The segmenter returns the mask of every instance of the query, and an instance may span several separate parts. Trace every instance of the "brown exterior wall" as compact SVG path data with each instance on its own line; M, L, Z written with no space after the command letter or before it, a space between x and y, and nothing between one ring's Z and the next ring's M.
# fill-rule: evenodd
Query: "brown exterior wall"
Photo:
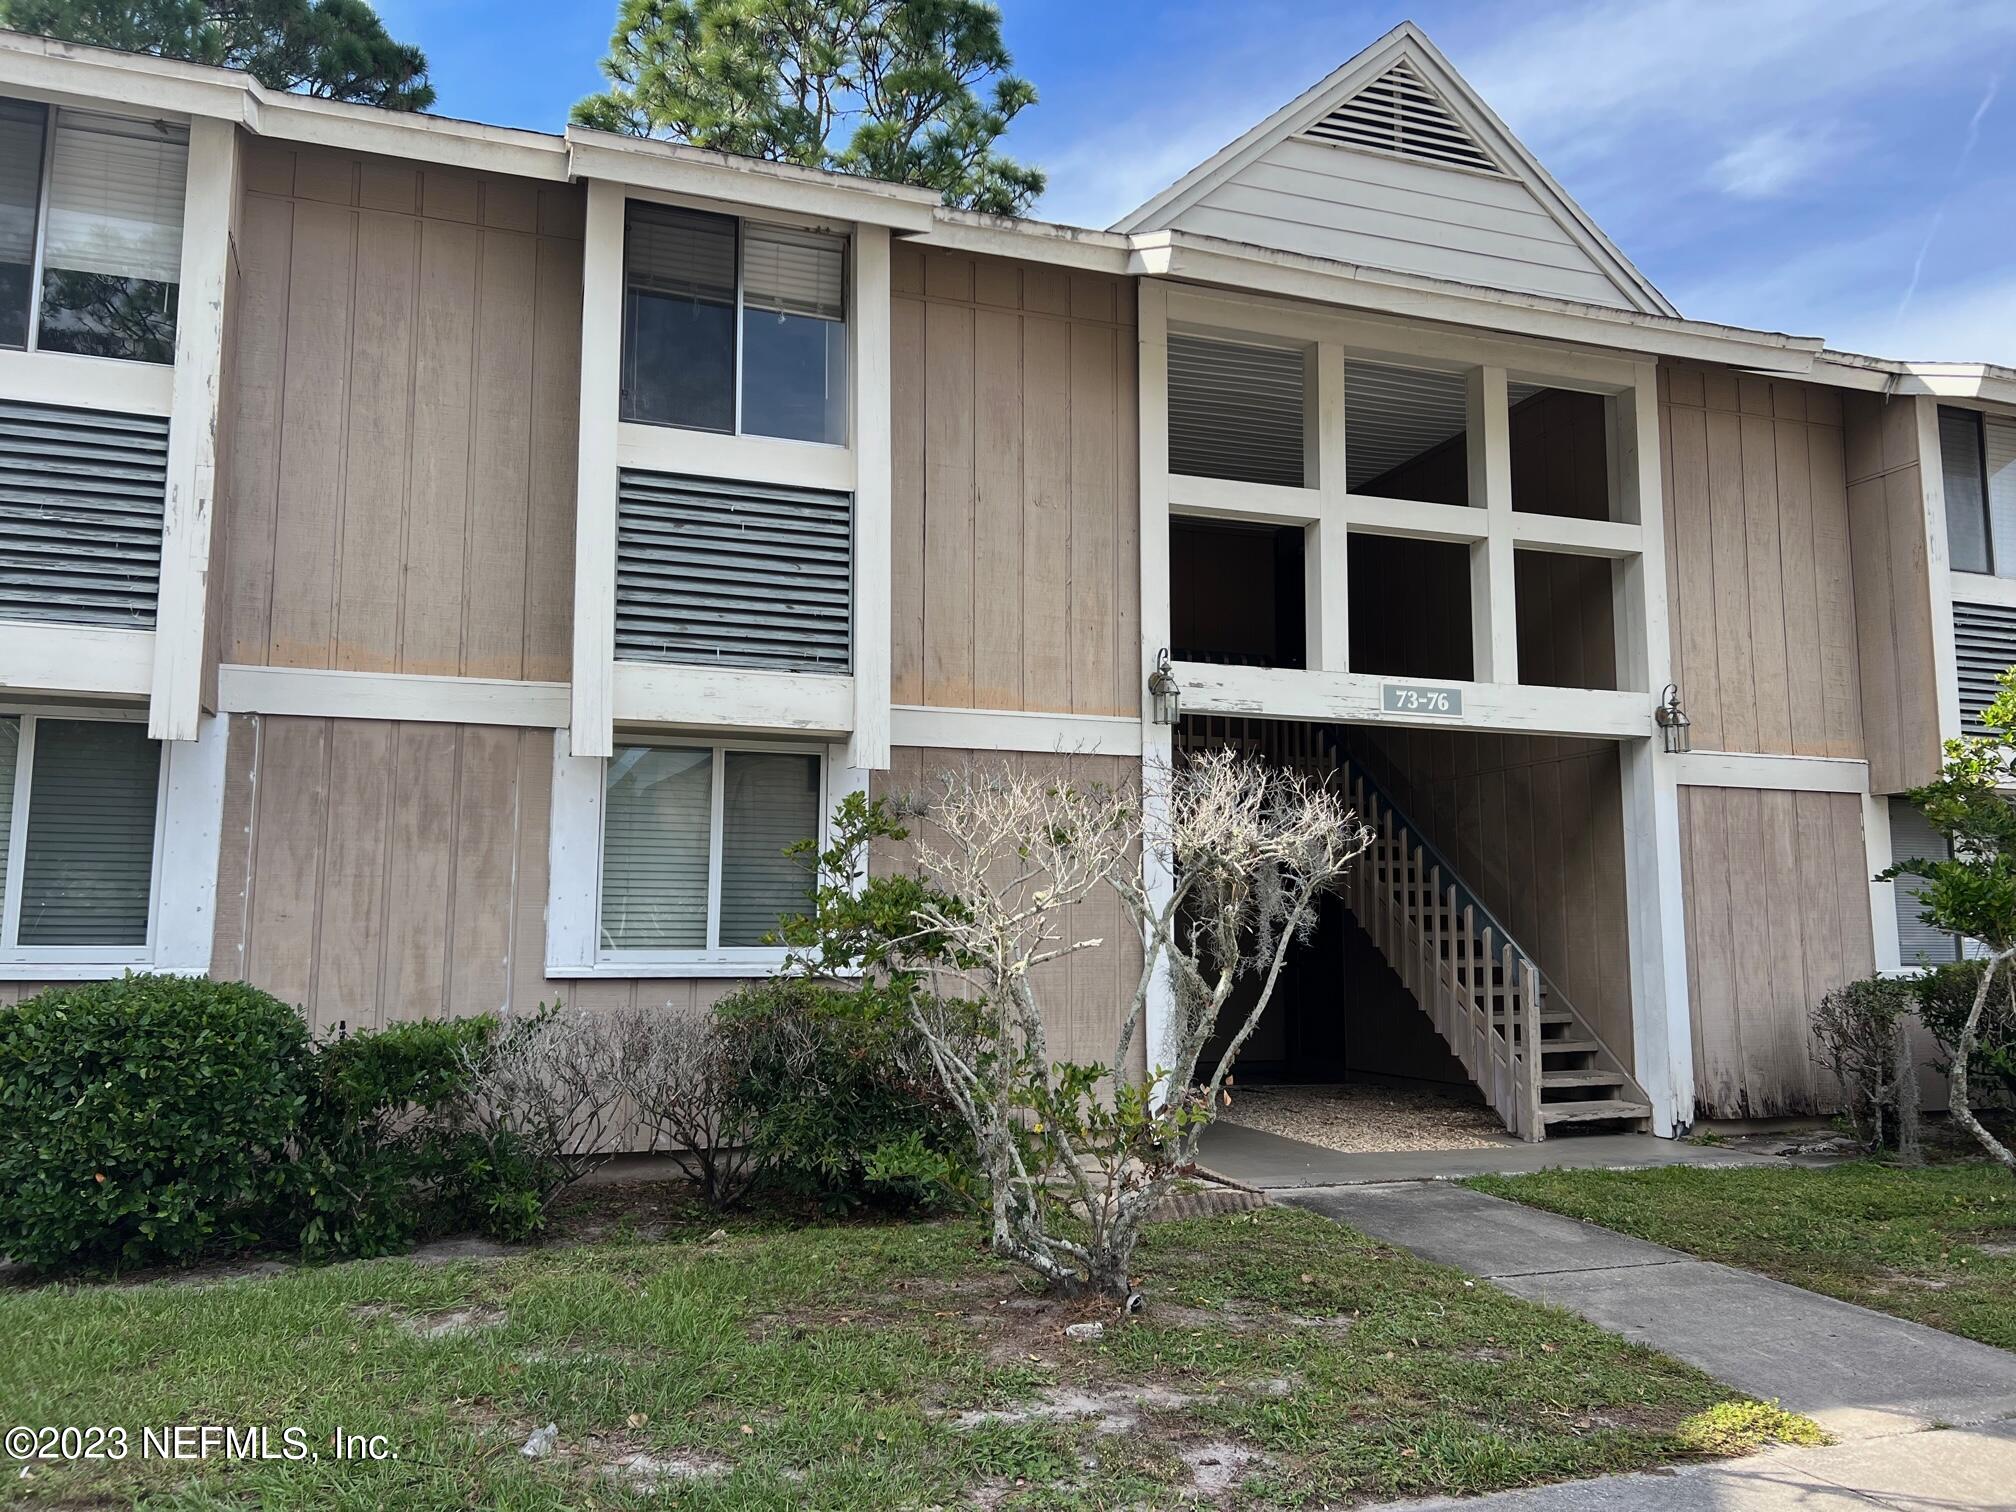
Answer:
M227 350L222 568L212 577L221 596L222 659L240 664L560 680L569 670L580 319L582 193L577 189L248 140L243 151L236 317Z
M1110 1065L1121 1015L1140 979L1141 946L1115 895L1108 890L1079 905L1068 927L1077 938L1104 942L1039 968L1036 978L1039 998L1045 1005L1051 1059ZM995 769L1006 766L1122 789L1139 788L1139 759L1111 756L1010 754L896 747L889 771L875 773L871 790L878 795L928 795L940 773L972 762ZM1128 1071L1136 1076L1145 1074L1145 1034L1137 1037ZM899 851L885 848L872 863L877 871L903 861Z
M543 971L553 733L546 730L270 716L233 716L230 735L212 974L251 982L303 1008L316 1030L377 1028L394 1021L565 1002L600 1007L627 1004L699 1007L739 985L735 981L627 979L549 981Z
M1361 727L1352 731L1352 748L1366 759L1368 770L1535 960L1620 1059L1630 1065L1633 1039L1619 757L1613 742Z
M1850 532L1854 550L1856 617L1872 791L1892 794L1930 781L1937 775L1941 754L1934 638L1947 630L1932 623L1915 401L1853 392L1843 397Z
M1861 800L1857 795L1681 787L1679 807L1698 1116L1763 1117L1824 1111L1834 1106L1833 1089L1813 1060L1810 1011L1825 991L1875 970Z
M1662 365L1660 407L1674 675L1691 716L1695 749L1857 758L1864 756L1863 680L1859 668L1856 608L1862 563L1859 547L1852 557L1839 391L1697 367Z
M1134 289L1126 280L898 244L893 252L893 698L896 703L1105 714L1137 712L1139 627L1137 346Z

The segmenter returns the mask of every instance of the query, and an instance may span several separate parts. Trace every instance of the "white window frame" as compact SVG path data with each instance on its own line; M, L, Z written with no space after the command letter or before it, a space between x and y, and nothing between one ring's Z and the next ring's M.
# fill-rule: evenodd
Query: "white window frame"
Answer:
M733 424L727 432L673 422L636 420L624 414L620 384L618 395L618 422L623 426L770 446L813 448L826 455L851 451L856 424L857 354L854 264L856 249L855 228L776 212L756 216L683 197L642 193L632 189L624 199L620 271L622 308L618 332L618 359L626 373L629 359L627 312L630 298L627 258L629 217L633 205L658 206L725 218L734 223L735 296L733 326ZM749 432L744 429L745 289L746 231L751 227L814 232L834 237L842 243L842 286L846 303L841 323L847 359L844 432L838 441L822 441Z
M546 975L550 978L741 978L769 976L781 968L788 953L785 947L707 947L681 950L605 948L600 927L608 758L572 756L568 730L556 730L549 842L549 887L546 941ZM845 744L753 738L723 738L695 731L619 731L617 749L646 745L713 752L707 939L718 939L719 899L725 755L732 751L777 752L818 758L820 764L819 824L815 842L822 850L831 842L833 809L850 794L867 790L868 772L847 765Z
M25 347L14 350L30 355L42 352L39 343L43 304L42 292L55 145L59 118L71 106L10 89L1 92L7 100L41 106L44 112L44 128L37 194L35 226L30 268L28 325ZM99 362L116 362L165 371L172 370L175 361L156 363L137 358L96 356L68 353L50 353L63 358ZM195 134L192 128L185 150L184 173L185 203L194 176L191 168L195 155ZM181 296L186 277L186 255L177 278L176 342L179 352L183 317ZM127 120L184 126L181 121L161 121L158 117L126 115ZM117 110L93 110L86 114L125 115ZM184 253L187 239L186 222L181 231Z
M11 814L4 890L0 890L0 963L9 966L62 966L145 967L155 961L169 802L169 761L165 745L157 755L156 819L152 840L146 939L142 945L47 946L27 947L18 945L19 913L24 877L36 736L41 719L129 724L146 725L145 711L80 710L48 705L0 705L0 718L18 718L21 722Z

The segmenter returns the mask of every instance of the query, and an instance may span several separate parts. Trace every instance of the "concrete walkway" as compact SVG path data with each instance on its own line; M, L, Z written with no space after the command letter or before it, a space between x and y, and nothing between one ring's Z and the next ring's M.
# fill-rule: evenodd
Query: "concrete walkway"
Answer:
M1619 1335L1686 1361L1745 1392L1810 1416L1843 1440L1875 1437L1945 1424L1977 1424L2016 1414L2016 1354L1572 1220L1438 1181L1298 1191L1286 1199L1420 1255L1485 1277L1517 1295L1562 1306ZM2011 1482L2005 1505L2016 1505L2016 1482Z
M1200 1164L1212 1174L1243 1186L1271 1190L1458 1178L1486 1174L1517 1174L1557 1168L1625 1169L1679 1164L1716 1166L1749 1165L1783 1166L1782 1159L1636 1134L1562 1136L1535 1143L1512 1140L1473 1149L1355 1153L1343 1153L1259 1130L1219 1121L1207 1128L1200 1143Z

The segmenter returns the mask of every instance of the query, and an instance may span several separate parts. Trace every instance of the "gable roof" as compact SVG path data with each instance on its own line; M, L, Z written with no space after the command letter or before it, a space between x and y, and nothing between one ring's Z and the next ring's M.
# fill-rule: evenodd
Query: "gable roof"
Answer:
M1410 20L1402 23L1310 89L1114 224L1116 232L1190 229L1295 251L1436 274L1447 259L1459 280L1576 297L1669 316L1679 313L1611 242ZM1338 207L1310 201L1309 190L1334 169L1338 187L1355 178L1369 181ZM1286 229L1294 220L1278 204L1302 206L1314 228L1331 227L1340 250L1328 251L1321 229ZM1447 196L1454 209L1417 215L1415 206Z

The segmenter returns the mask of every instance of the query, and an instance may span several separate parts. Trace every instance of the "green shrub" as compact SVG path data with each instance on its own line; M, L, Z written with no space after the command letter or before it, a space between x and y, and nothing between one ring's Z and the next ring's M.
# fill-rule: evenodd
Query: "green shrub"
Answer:
M53 988L0 1013L0 1252L38 1268L108 1268L185 1261L218 1246L245 1242L270 1224L282 1188L287 1152L303 1121L313 1077L309 1034L296 1010L251 986L197 979L138 974L114 981Z
M722 1034L734 1057L730 1101L771 1186L836 1212L867 1204L898 1207L928 1206L944 1194L940 1181L909 1173L931 1168L952 1181L969 1168L967 1129L945 1098L924 1046L898 1000L871 988L849 989L787 976L746 988L716 1005Z
M453 1020L409 1022L326 1042L316 1052L313 1094L292 1176L300 1248L309 1259L383 1255L407 1250L421 1237L480 1221L494 1197L490 1164L468 1130L467 1105L471 1058L480 1055L496 1030L495 1018L483 1016Z
M1956 962L1930 969L1914 981L1920 1017L1950 1058L1956 1051L1965 1022L1970 1014L1986 963L1978 960ZM2012 1009L2004 990L2009 977L2001 978L1984 1010L1968 1072L1977 1093L1998 1089L2016 1098L2016 1009Z

